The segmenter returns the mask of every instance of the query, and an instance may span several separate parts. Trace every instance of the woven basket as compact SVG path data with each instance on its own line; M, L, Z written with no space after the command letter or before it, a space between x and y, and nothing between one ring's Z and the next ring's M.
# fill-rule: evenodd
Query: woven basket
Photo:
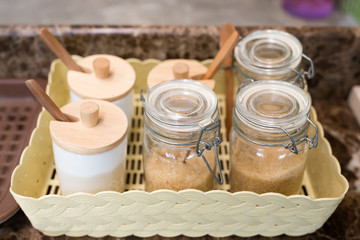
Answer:
M226 182L216 190L205 192L190 189L178 192L167 190L160 190L149 193L144 191L141 138L143 127L142 118L143 108L140 103L138 94L135 94L132 127L129 137L127 163L126 192L122 193L108 191L95 194L79 193L64 197L60 193L53 158L51 139L49 133L49 122L52 118L45 110L39 115L37 126L32 135L29 146L23 152L20 165L14 170L10 191L35 228L47 235L54 236L65 234L69 236L80 236L89 235L95 237L101 237L107 235L118 237L133 235L141 237L149 237L157 234L168 237L182 235L196 237L208 234L215 237L222 237L231 235L244 236L251 236L259 234L265 236L273 236L284 234L295 236L311 233L322 226L340 203L348 189L348 181L341 175L338 160L332 155L330 145L324 137L323 129L317 120L314 108L311 112L313 121L319 128L319 147L309 151L308 162L303 183L303 194L286 197L277 193L258 194L247 192L228 193L228 177L229 167L228 142L223 131L223 141L219 150L221 163ZM67 70L59 60L55 60L51 66L47 91L59 107L69 102L69 92L65 81ZM134 92L138 93L140 87L145 87L146 77L150 69L160 62L156 60L141 61L134 59L128 59L138 74ZM224 120L225 111L223 77L221 70L215 77L217 82L216 91L219 101L221 119ZM208 65L211 61L204 61L203 65Z

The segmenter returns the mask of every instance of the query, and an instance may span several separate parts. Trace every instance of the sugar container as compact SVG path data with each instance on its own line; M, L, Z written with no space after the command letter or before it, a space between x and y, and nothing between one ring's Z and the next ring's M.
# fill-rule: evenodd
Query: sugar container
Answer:
M141 90L141 100L145 106L144 119L143 146L143 154L146 191L151 191L159 189L169 189L177 191L185 189L195 189L206 191L213 189L215 183L214 179L221 185L223 181L221 170L219 167L218 147L221 142L220 135L220 124L216 94L209 88L202 84L196 81L184 79L163 82L152 87L149 91ZM215 172L216 166L219 170L219 178ZM146 96L142 95L146 92Z
M113 104L102 100L83 100L70 103L62 107L61 111L76 120L72 122L50 121L50 132L52 140L54 158L60 186L62 194L66 195L78 192L96 193L102 191L123 191L125 184L125 168L126 162L127 140L128 121L124 112L119 108Z
M305 91L290 83L278 81L257 81L243 84L238 93L233 112L233 127L230 134L230 172L229 176L230 188L231 192L244 191L252 191L257 193L274 192L286 195L299 194L305 168L308 149L317 147L318 129L310 119L310 100ZM309 125L312 129L313 135L309 137Z

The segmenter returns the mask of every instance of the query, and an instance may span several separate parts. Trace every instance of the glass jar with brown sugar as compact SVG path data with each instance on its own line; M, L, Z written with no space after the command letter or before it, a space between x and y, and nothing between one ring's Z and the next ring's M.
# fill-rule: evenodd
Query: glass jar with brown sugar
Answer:
M218 109L217 98L214 92L206 86L196 81L184 79L176 80L166 81L152 87L149 91L141 90L141 100L145 107L144 118L143 147L143 158L144 164L145 186L146 191L151 191L159 189L169 189L177 191L185 189L196 189L204 191L212 190L214 187L214 179L221 185L223 181L221 170L219 167L218 146L221 142L220 135L220 123ZM220 179L218 179L215 173L216 166L219 170ZM142 95L146 91L146 97Z
M317 146L318 130L309 118L310 106L310 100L307 94L300 88L290 83L278 81L249 81L240 86L233 112L233 127L230 134L230 188L231 192L244 191L252 191L257 193L274 192L286 195L299 194L306 164L307 150ZM309 125L316 129L313 137L308 136Z

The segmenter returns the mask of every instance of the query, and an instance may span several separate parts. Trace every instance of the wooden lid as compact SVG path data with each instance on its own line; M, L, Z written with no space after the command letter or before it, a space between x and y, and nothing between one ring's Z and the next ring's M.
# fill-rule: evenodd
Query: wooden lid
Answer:
M70 70L68 71L67 80L69 87L75 94L84 99L99 99L109 101L114 101L120 99L128 94L134 87L136 75L134 70L130 64L122 58L116 56L103 54L99 54L97 55L92 55L81 59L76 63L79 65L86 71L86 73Z
M83 100L81 101L73 102L66 105L61 108L61 112L75 117L80 120L76 122L72 122L50 121L50 133L53 141L60 147L68 151L79 154L95 154L108 151L119 145L126 137L128 126L128 121L124 112L115 105L106 101L98 100Z
M160 63L153 68L148 75L147 82L148 88L151 88L156 85L164 81L176 79L185 79L189 78L190 79L195 78L206 73L207 69L205 66L198 62L193 60L177 59L172 60L166 60ZM207 86L213 90L215 86L215 80L211 79L207 80L197 80Z

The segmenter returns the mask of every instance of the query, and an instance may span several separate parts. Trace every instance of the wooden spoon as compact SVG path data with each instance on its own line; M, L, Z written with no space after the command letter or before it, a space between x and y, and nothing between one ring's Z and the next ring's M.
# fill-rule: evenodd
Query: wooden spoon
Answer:
M210 79L212 78L223 63L228 55L231 54L238 41L239 37L239 35L237 31L236 31L231 34L231 35L226 41L223 46L222 46L209 67L206 73L202 76L198 75L196 76L192 76L192 79L198 79L205 80Z
M59 109L56 105L50 98L36 81L32 79L25 81L26 85L38 101L54 118L55 119L59 121L72 122L72 120Z
M225 72L225 77L226 83L225 81L226 86L225 91L226 95L226 122L225 120L226 127L226 131L228 139L229 139L229 135L232 125L232 109L234 104L233 93L233 80L232 61L233 63L232 55L228 55L225 60L223 66L224 64ZM221 28L220 33L219 45L220 43L220 48L224 46L227 40L236 30L233 24L229 23L225 23Z
M72 58L70 54L67 51L60 43L46 28L42 28L39 33L40 37L51 50L68 68L68 69L77 71L81 72L85 72L82 67L77 64Z

